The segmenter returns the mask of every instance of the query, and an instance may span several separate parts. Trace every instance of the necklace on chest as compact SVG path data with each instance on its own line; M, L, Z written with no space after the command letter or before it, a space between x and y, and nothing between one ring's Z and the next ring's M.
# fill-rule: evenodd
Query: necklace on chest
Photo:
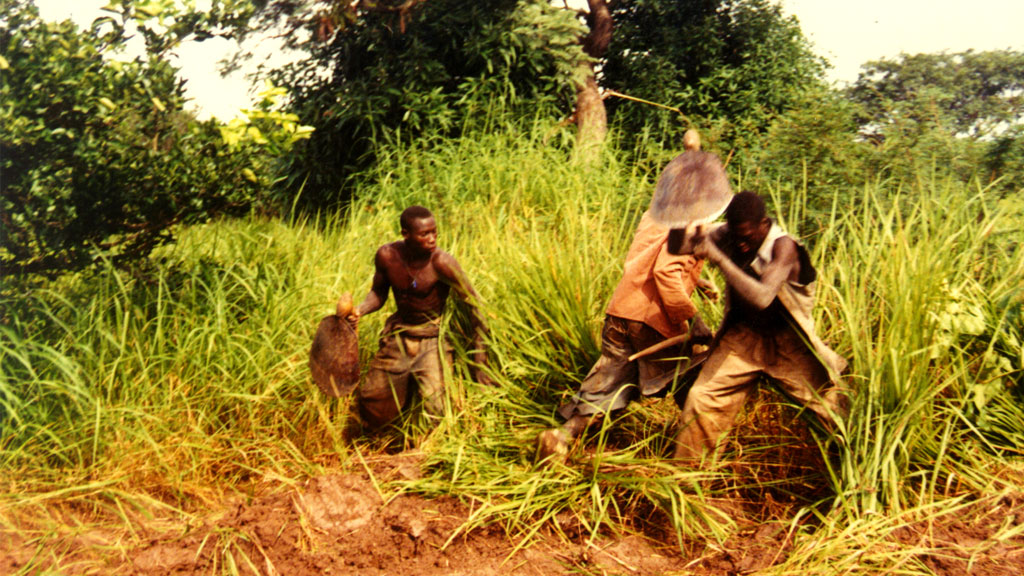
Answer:
M423 277L424 270L429 268L431 263L431 254L413 254L407 246L400 253L399 261L404 268L409 278L411 290L416 290L425 284L429 284L431 275L428 269L425 277Z
M410 279L411 283L410 285L413 290L418 289L419 285L418 279L412 268L405 262L403 260L403 265ZM418 269L422 270L423 266Z

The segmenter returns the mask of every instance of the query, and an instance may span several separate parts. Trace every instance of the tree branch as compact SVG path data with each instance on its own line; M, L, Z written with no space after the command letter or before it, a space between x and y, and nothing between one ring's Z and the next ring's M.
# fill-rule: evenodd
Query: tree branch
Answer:
M590 56L598 59L604 56L612 37L613 22L607 0L588 0L589 12L587 19L590 31L583 42L584 51Z

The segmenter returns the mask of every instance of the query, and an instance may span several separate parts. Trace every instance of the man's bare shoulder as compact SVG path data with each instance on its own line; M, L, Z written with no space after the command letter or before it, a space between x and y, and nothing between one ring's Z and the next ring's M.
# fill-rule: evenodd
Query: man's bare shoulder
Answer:
M787 235L777 238L772 247L772 258L771 265L782 267L788 267L790 271L790 277L796 277L800 272L799 247L795 240Z
M798 246L795 240L786 234L776 239L772 247L773 259L776 259L780 257L791 257L795 258L798 250Z
M439 248L435 249L432 255L432 261L437 262L448 262L446 263L456 262L456 259L449 253Z
M398 247L399 241L385 244L380 246L377 251L375 257L378 262L393 262L401 259L401 253Z
M431 265L440 273L451 273L459 267L457 260L449 253L440 249L436 249L431 256Z

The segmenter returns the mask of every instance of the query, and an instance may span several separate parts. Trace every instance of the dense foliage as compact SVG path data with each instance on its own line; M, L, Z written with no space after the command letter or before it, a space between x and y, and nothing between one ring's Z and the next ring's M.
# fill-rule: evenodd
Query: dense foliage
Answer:
M851 100L862 105L863 114L860 119L865 133L872 137L883 137L886 130L897 124L922 124L937 125L954 135L977 137L989 135L1024 120L1024 53L1010 50L997 51L923 54L902 54L893 60L885 59L866 63L858 79L846 92Z
M259 196L273 173L264 146L258 151L226 143L216 122L198 122L184 108L183 82L166 59L151 52L127 62L107 57L122 35L79 30L72 22L52 23L41 21L33 4L18 0L2 0L3 16L0 26L0 100L0 142L3 177L0 236L0 264L5 272L52 272L82 267L102 256L127 261L147 256L154 247L167 241L174 224L201 222L217 215L245 213Z
M222 0L213 6L249 6L249 19L227 25L241 36L283 29L289 45L308 51L311 57L271 74L276 83L290 89L302 121L317 128L315 135L293 162L291 187L304 186L303 198L318 206L348 197L341 189L348 176L365 168L381 142L424 135L452 136L465 118L480 118L492 105L518 106L520 115L572 116L577 77L590 68L583 50L588 30L587 19L545 0L490 0L469 3L455 0L365 1L346 3ZM819 85L824 62L812 54L797 22L766 0L624 0L608 3L612 16L610 45L599 63L598 82L606 89L660 105L652 106L625 99L608 99L620 136L633 143L651 129L661 142L674 142L690 123L706 127L722 147L742 148L755 143L775 117L796 105L805 91Z
M886 167L893 167L905 177L910 158L935 159L962 178L977 176L986 181L1003 178L998 187L1009 194L1024 188L1024 135L1021 130L1024 119L1024 53L1011 50L998 51L902 55L892 60L884 59L865 64L857 81L845 91L845 96L859 107L856 117L860 135L888 152L881 156Z
M619 99L609 101L610 111L627 138L650 126L667 140L675 141L689 123L715 129L726 147L744 148L755 142L775 117L795 106L808 90L821 86L824 61L814 55L795 18L783 15L780 7L766 0L633 0L614 3L612 12L616 27L603 69L602 84L619 92L680 110L690 122L682 121L675 112Z
M304 122L316 128L314 135L293 162L290 181L293 188L304 187L302 198L316 206L345 199L349 191L341 189L351 173L367 167L381 142L424 136L455 136L464 119L486 117L488 106L501 101L522 102L521 113L527 116L546 106L566 107L572 96L572 75L584 57L578 41L583 29L570 12L552 7L545 0L432 0L421 2L391 1L323 4L315 1L258 3L252 20L264 27L278 25L288 27L292 43L309 52L309 57L271 74L276 82L292 91L295 109Z

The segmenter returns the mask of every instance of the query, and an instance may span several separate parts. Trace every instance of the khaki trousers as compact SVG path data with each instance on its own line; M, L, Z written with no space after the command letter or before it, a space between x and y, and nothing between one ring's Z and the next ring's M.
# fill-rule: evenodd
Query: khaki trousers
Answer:
M433 416L441 416L444 412L445 396L442 357L447 364L451 362L450 350L439 342L439 337L421 338L400 334L390 334L381 339L380 348L372 360L367 374L357 391L360 415L366 425L372 429L381 427L394 420L409 403L417 392L421 398L424 412Z
M734 324L726 329L701 370L688 394L683 408L680 431L675 442L675 458L682 460L698 460L716 449L761 376L766 376L779 386L783 392L816 414L827 427L833 425L833 414L840 414L842 396L839 390L830 388L829 374L796 330L788 326L770 335L761 334L742 324Z

